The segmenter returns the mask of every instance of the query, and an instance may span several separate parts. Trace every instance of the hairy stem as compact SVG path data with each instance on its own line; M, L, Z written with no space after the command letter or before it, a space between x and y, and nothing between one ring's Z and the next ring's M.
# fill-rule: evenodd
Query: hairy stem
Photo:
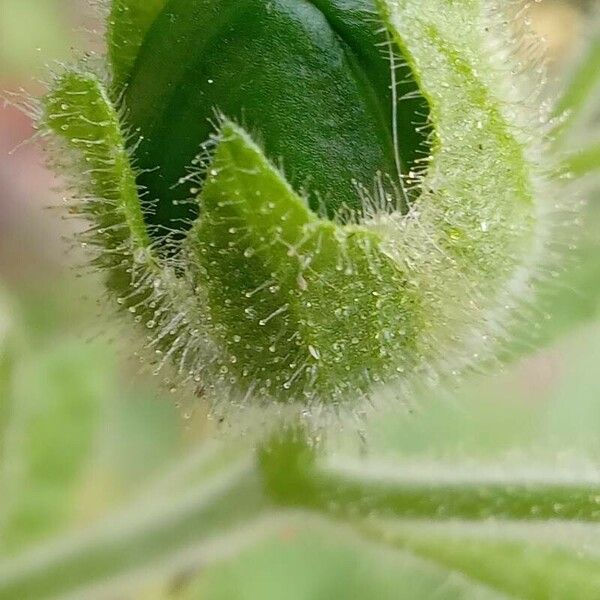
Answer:
M101 526L84 534L44 547L0 565L0 600L37 600L61 597L87 597L95 594L104 597L111 594L112 587L118 579L135 577L136 572L174 563L184 570L194 563L194 550L224 535L228 531L255 518L264 511L266 503L257 474L248 464L236 465L217 477L173 498L163 498L157 505L137 504L129 511L112 520L108 526Z

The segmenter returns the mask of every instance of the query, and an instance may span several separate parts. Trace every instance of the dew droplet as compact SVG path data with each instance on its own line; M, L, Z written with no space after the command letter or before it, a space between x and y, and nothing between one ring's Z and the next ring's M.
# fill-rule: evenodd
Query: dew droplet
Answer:
M320 353L318 349L311 345L309 345L308 348L308 350L311 356L316 360L320 360Z

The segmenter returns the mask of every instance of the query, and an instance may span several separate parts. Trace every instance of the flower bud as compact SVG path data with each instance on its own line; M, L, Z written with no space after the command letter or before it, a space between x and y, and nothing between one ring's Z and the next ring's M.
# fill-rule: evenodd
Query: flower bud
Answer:
M306 196L312 211L333 218L343 208L360 213L363 209L359 189L372 190L376 183L391 193L401 188L400 175L414 168L420 146L424 151L424 137L416 131L415 122L426 122L427 104L419 97L399 103L396 98L418 92L409 69L397 67L395 87L390 77L391 61L400 50L388 41L373 0L276 0L218 0L202 1L174 0L168 3L147 33L127 82L123 98L129 128L144 137L135 152L138 165L143 172L138 181L155 207L150 223L180 229L182 219L194 219L202 208L189 202L191 186L179 182L213 132L219 113L243 125L260 144L267 156L281 167L292 187Z
M376 386L461 370L489 356L538 272L550 238L540 199L552 193L537 160L543 155L546 117L528 104L532 96L511 59L512 39L501 9L483 1L405 0L113 0L108 29L109 82L105 82L86 63L59 76L44 101L41 125L61 143L60 162L67 167L77 199L73 208L92 223L84 242L97 250L93 264L106 271L108 286L120 305L148 328L148 345L160 366L172 362L181 380L190 380L216 403L235 399L338 406L370 395Z

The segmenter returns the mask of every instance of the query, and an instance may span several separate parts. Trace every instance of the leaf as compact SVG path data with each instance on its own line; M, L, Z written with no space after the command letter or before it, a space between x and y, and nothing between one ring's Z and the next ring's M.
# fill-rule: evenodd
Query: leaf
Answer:
M569 141L574 142L573 138L585 134L585 128L590 119L590 113L596 108L598 94L600 90L600 37L597 31L597 18L590 28L589 38L586 42L585 51L582 57L571 73L555 109L555 113L559 116L566 115L564 122L558 128L558 141L562 144Z
M600 172L600 142L590 145L572 153L565 162L565 168L576 177L583 177L591 174L595 172Z
M580 59L565 77L564 89L555 109L555 115L563 118L555 132L555 150L561 163L559 170L568 177L564 203L563 231L556 232L564 239L562 252L564 264L553 276L551 280L543 283L538 289L538 309L547 315L533 341L538 346L545 345L576 327L596 317L600 308L600 262L598 258L600 250L600 210L597 198L600 187L600 131L597 108L600 91L600 39L595 18L583 42L584 50ZM585 205L574 205L570 198L574 198Z
M103 379L88 372L89 354L82 354L80 345L57 348L51 353L39 353L26 360L21 355L18 368L15 370L7 423L2 440L3 451L0 472L2 495L0 499L0 554L11 553L65 526L72 516L76 490L82 481L84 472L91 457L98 416L98 399Z
M4 289L0 286L0 463L4 460L5 443L7 426L11 413L13 400L12 391L14 363L16 358L14 317L13 312L5 295Z
M155 20L166 4L167 0L113 0L108 20L107 33L107 41L112 73L112 88L117 96L122 92L124 87L127 83L135 64L138 55L147 33Z
M342 598L356 600L420 600L438 598L442 600L499 600L500 596L476 582L458 573L449 573L447 569L410 553L393 549L366 540L345 527L328 523L309 515L291 516L276 535L243 552L239 557L214 566L208 571L199 575L196 581L171 597L175 600L195 600L202 598L213 600L305 600Z
M0 367L9 367L8 373L0 373L0 533L0 555L4 558L27 549L51 536L84 526L139 489L139 485L176 456L180 447L180 417L172 403L156 398L156 391L139 382L127 384L119 376L113 345L84 339L91 325L96 333L96 315L82 316L78 311L83 304L73 279L55 279L54 289L18 295L24 301L15 308L0 296ZM73 339L66 332L73 329L78 332Z
M600 559L597 542L598 526L571 525L560 521L541 525L528 525L507 521L495 521L482 526L475 526L471 523L458 521L446 526L418 522L406 524L388 521L376 522L365 525L365 530L375 537L446 569L503 594L529 600L570 600L574 598L585 600L597 600L600 587Z

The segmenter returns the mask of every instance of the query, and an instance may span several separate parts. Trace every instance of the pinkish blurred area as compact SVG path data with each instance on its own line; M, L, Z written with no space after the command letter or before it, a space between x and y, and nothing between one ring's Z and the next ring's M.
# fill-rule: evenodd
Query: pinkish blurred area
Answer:
M19 97L35 96L43 90L42 80L46 78L48 69L75 56L73 48L89 48L93 46L93 26L98 24L97 15L85 0L2 0L0 11L0 91L5 98L0 104L0 281L18 286L34 279L49 279L63 270L66 264L65 247L61 240L61 233L73 226L63 221L58 211L44 210L60 204L59 183L51 172L44 167L45 161L40 144L36 143L34 127L30 117L19 106Z

